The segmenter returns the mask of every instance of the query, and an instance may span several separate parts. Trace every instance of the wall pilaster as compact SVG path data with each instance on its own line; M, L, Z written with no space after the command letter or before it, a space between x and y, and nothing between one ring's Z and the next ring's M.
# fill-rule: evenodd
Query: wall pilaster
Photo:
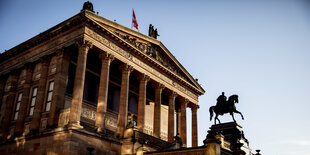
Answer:
M35 67L31 64L27 64L26 67L26 77L25 82L23 85L23 89L22 93L23 93L20 105L19 111L18 118L16 122L16 126L15 131L16 136L21 136L23 133L24 125L24 121L27 115L27 108L29 100L30 93L31 87L29 86L31 86L33 71L33 67Z
M44 106L45 100L47 80L49 64L49 58L45 57L46 58L42 58L41 61L42 64L40 78L37 92L37 96L35 102L36 103L35 106L33 115L32 120L30 126L30 130L33 132L38 132L40 128L41 115L43 106Z
M9 83L7 82L5 86L5 94L2 100L5 105L5 111L3 120L2 125L2 137L6 139L8 135L8 132L9 124L12 118L12 114L15 100L16 92L18 81L18 76L17 72L11 72L11 76L10 74L8 78L9 82Z
M56 68L56 72L54 78L54 88L52 97L52 101L50 109L50 113L47 122L47 126L50 128L54 128L58 126L58 119L60 110L63 108L65 100L65 92L67 84L68 70L70 61L71 51L65 51L65 48L61 48L56 51L56 57L57 61Z

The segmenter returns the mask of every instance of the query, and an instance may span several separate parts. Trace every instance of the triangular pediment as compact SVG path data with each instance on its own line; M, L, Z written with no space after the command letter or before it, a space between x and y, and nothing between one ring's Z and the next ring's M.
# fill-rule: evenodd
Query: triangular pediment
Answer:
M178 61L166 47L159 41L155 39L140 33L109 20L106 19L93 13L88 13L88 11L85 15L86 17L95 22L103 28L109 30L115 37L119 37L127 43L134 47L141 52L145 54L155 61L162 65L163 67L172 72L181 79L185 80L188 83L194 87L202 94L204 93L203 88L197 82L187 71Z

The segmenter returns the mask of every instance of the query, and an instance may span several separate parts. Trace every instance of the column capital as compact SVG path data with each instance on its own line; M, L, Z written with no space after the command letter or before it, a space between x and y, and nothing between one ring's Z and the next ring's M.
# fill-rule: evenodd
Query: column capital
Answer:
M114 55L111 54L106 52L103 52L99 54L99 58L103 61L111 63L114 59Z
M50 61L51 57L47 55L48 56L45 56L41 57L39 61L42 63L42 66L48 66Z
M56 49L56 56L60 56L63 55L64 51L64 47L59 47L61 48Z
M175 99L178 95L175 91L170 90L169 92L168 90L168 94L169 98L171 98Z
M200 108L199 105L195 104L192 104L188 106L191 108L192 112L195 111L196 111Z
M154 88L157 89L161 89L161 90L165 88L165 85L160 83L155 83Z
M87 51L91 48L92 48L93 45L92 42L91 42L87 40L86 40L82 39L84 40L79 40L74 43L78 46L79 50L81 48L88 50Z
M133 70L133 66L129 65L125 63L125 64L120 65L119 69L125 72L131 73Z
M140 81L144 81L148 82L150 79L151 78L147 75L142 73L137 76Z
M31 72L32 74L35 64L31 62L27 62L24 66L26 67L24 68L28 71L26 72Z
M185 107L186 109L189 103L189 100L186 98L182 98L178 101L180 101L182 106L183 104Z

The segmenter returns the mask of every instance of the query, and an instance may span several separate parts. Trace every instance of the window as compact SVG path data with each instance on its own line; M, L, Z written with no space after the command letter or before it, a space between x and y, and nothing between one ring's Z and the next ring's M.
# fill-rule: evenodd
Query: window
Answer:
M14 119L15 120L17 120L20 107L20 105L22 97L22 93L18 93L18 96L15 110Z
M54 86L54 81L51 81L49 84L49 86L47 96L46 108L45 111L50 111L51 104L53 92Z
M31 101L29 113L29 116L32 116L34 111L35 104L37 93L37 91L38 87L34 87L32 93Z

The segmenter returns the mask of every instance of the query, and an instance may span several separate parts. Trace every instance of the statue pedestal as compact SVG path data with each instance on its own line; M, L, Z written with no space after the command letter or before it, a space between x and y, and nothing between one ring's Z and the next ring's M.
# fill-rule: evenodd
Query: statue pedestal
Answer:
M219 140L221 141L221 147L225 149L228 149L235 153L242 155L243 154L250 155L251 153L251 149L249 148L249 144L247 139L246 139L242 130L242 126L236 122L227 122L229 123L225 123L213 125L209 129L207 139L210 138L214 137Z

